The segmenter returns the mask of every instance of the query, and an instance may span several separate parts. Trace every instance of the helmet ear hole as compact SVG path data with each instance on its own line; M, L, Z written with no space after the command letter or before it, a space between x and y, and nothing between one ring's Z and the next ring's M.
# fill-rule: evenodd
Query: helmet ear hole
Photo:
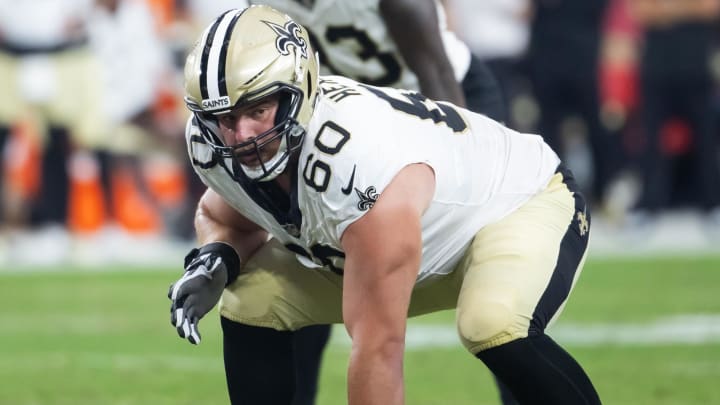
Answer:
M286 120L290 111L292 95L287 92L282 92L279 98L278 102L278 106L276 112L274 121L274 125L278 125Z

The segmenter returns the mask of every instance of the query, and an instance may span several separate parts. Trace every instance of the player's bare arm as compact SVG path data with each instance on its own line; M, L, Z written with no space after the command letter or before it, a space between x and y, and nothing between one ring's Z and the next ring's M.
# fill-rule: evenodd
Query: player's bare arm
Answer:
M435 188L434 173L429 166L422 164L413 164L402 169L381 195L369 213L348 227L343 236L342 243L346 256L343 289L343 314L344 322L353 342L348 374L348 396L350 405L404 404L403 368L403 357L407 314L412 290L418 273L422 254L421 217L433 196Z
M380 0L380 10L390 33L397 44L399 50L409 67L418 77L422 93L433 100L448 101L461 106L465 106L465 99L461 88L455 76L454 72L444 48L438 25L438 18L435 0Z
M213 242L223 242L232 246L240 257L241 262L245 262L267 239L268 233L263 229L243 216L228 204L215 192L208 189L200 199L195 217L195 225L198 243L202 245Z

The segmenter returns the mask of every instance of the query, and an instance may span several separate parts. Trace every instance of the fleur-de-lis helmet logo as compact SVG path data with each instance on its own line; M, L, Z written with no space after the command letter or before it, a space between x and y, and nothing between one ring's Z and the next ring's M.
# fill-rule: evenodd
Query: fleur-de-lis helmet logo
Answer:
M290 47L295 47L296 51L300 53L303 58L307 59L307 44L304 38L301 37L301 29L299 25L293 21L289 21L283 26L267 21L262 21L267 25L278 35L275 44L277 49L281 55L286 56L290 54Z

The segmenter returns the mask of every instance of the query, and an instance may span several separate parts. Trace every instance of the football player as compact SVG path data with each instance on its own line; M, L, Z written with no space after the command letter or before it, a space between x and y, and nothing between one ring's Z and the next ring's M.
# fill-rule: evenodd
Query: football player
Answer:
M195 220L200 246L186 255L184 275L170 287L171 321L181 337L199 343L198 321L219 301L228 389L232 403L289 404L295 387L293 333L308 325L344 323L353 343L348 372L348 404L400 404L404 402L403 363L406 317L456 307L459 337L469 352L485 363L511 390L520 403L599 404L597 392L579 364L544 332L547 325L558 317L580 273L587 249L591 216L570 172L539 136L516 133L487 117L449 103L434 101L416 92L362 84L341 76L321 76L307 30L287 16L263 5L225 12L206 29L185 63L186 106L194 113L186 128L189 155L198 175L209 187L199 204Z
M343 75L368 84L418 90L431 99L449 101L503 122L508 118L499 85L486 65L471 54L469 48L447 29L445 12L440 3L434 0L306 0L268 0L261 2L286 13L307 29L311 44L319 55L321 73ZM295 333L298 381L294 405L313 405L316 394L321 357L330 335L330 325L314 325ZM203 2L196 6L196 12L224 11L223 2ZM511 397L501 386L502 398ZM512 399L502 399L505 405L513 405ZM247 6L248 2L238 2L237 7Z

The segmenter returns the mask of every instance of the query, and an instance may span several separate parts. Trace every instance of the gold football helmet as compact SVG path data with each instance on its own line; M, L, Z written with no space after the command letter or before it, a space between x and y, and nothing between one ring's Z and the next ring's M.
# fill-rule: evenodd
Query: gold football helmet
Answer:
M207 27L187 58L184 71L186 104L193 113L205 140L222 162L232 161L231 173L237 180L264 181L271 180L284 170L292 153L300 147L314 108L318 89L318 60L311 47L307 30L286 15L270 7L262 5L254 5L244 9L230 10L222 14ZM237 106L252 103L274 94L281 95L274 127L252 139L236 145L226 145L219 131L217 116L229 112ZM261 162L259 150L279 137L281 142L277 153L266 162ZM235 156L246 150L256 153L261 167L250 167L243 164Z

